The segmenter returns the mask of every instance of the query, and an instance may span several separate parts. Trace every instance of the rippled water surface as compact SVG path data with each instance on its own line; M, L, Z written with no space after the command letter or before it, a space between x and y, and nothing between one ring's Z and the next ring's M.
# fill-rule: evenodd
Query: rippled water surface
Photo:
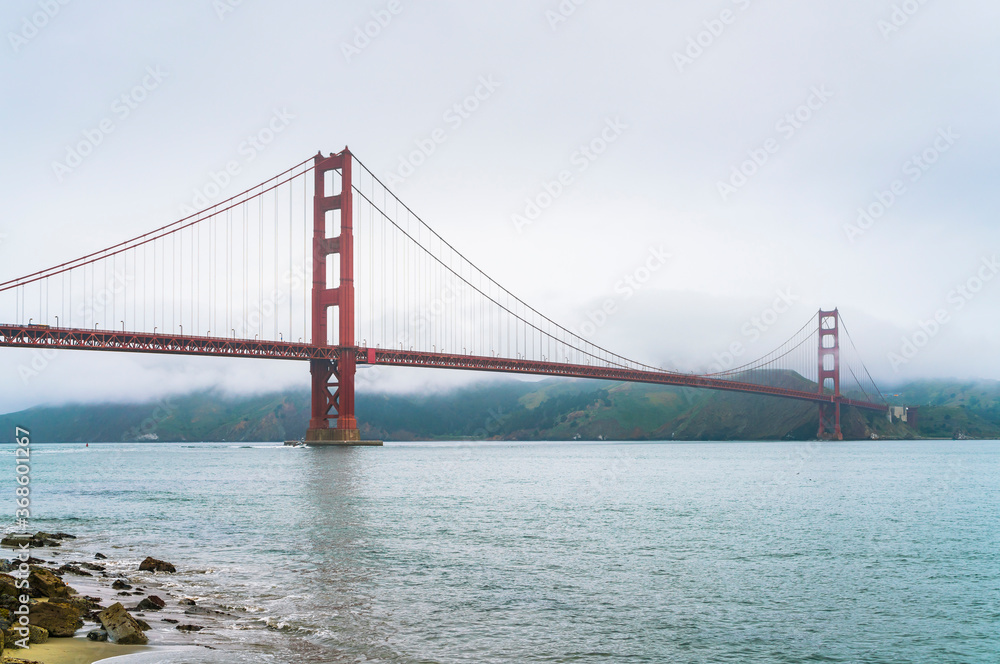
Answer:
M901 662L1000 662L1000 442L935 441L862 443L534 444L403 444L371 449L299 449L259 444L130 444L33 446L33 527L76 533L76 550L103 551L128 569L149 554L176 563L179 573L161 581L166 594L190 595L231 615L195 637L176 638L223 649L148 653L129 662ZM13 515L13 457L2 483Z

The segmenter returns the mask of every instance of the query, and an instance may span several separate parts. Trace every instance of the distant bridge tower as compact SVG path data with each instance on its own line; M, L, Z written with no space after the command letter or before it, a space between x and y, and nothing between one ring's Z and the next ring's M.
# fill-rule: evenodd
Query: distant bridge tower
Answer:
M355 416L355 378L356 374L354 260L352 174L352 155L346 147L343 152L325 157L320 153L315 157L313 226L312 345L319 347L334 345L340 350L338 360L312 359L310 368L312 379L311 417L306 440L313 443L356 444L360 442L360 434ZM330 344L328 320L331 309L335 313L336 341ZM333 284L328 283L328 261L337 256L333 264ZM332 227L333 236L328 236L328 226ZM331 182L326 181L328 173L332 173Z
M818 342L818 389L821 395L828 389L832 389L829 403L823 402L819 403L819 427L817 435L819 439L828 439L843 440L841 428L841 401L840 378L839 310L835 309L831 311L819 311L818 318L819 327Z

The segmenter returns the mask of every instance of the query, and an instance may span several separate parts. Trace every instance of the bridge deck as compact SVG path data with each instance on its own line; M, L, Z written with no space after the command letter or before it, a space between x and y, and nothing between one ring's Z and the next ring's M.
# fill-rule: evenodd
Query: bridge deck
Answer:
M839 403L869 410L886 412L887 405L849 399L833 395L680 373L636 370L627 368L546 362L533 360L368 348L317 347L303 342L285 342L72 328L61 328L31 325L0 325L0 346L30 348L89 350L309 361L313 359L336 360L344 350L354 350L358 364L436 368L569 377L658 384L759 394L819 403Z

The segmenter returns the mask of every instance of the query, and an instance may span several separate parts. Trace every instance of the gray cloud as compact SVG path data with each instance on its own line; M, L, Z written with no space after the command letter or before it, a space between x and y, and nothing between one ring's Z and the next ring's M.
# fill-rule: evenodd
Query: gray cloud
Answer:
M665 246L674 258L596 334L600 343L641 360L695 369L706 366L781 289L792 287L801 301L752 347L764 353L821 307L840 306L875 375L886 382L922 376L1000 376L995 329L1000 323L1000 281L987 284L958 310L948 296L1000 249L995 188L1000 90L994 83L1000 51L995 34L1000 7L984 0L923 4L903 23L889 0L778 4L752 0L668 3L587 1L553 23L560 2L412 3L402 0L385 22L390 3L228 3L222 13L211 0L184 0L163 5L118 2L61 4L29 40L22 35L45 3L17 0L0 9L3 152L0 168L6 199L0 215L0 261L5 279L68 259L173 220L184 204L281 108L295 115L287 130L240 168L232 187L247 188L320 150L335 151L347 144L382 177L392 173L417 141L444 125L447 139L396 190L428 222L508 288L568 325L579 325L652 246ZM7 350L0 353L0 402L8 409L52 399L125 398L214 385L235 391L308 384L304 365L66 353L26 385L17 375L31 353ZM527 228L519 233L510 218L570 163L575 150L618 116L629 129ZM108 117L115 127L61 183L52 164ZM942 307L951 319L912 359L895 367L889 357ZM852 242L844 230L898 178L907 186L880 218ZM915 180L907 180L906 164L950 128L960 138ZM484 76L502 84L456 127L443 120L448 110L474 92ZM125 118L112 105L142 82L150 67L168 74ZM723 201L718 188L771 141L777 146L736 191ZM436 373L383 372L380 381L393 390L439 380ZM833 94L788 134L789 120L820 85ZM373 20L379 25L362 49L354 42ZM679 68L677 53L692 60ZM359 51L345 58L345 43Z

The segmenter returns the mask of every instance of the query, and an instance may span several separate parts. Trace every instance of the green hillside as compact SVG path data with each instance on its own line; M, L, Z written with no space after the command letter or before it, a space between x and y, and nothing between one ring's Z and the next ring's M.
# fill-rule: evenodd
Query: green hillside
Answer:
M922 381L906 384L889 391L886 396L890 402L896 404L919 405L917 430L921 436L941 438L967 437L976 438L1000 438L1000 381L988 380L964 381L937 381Z
M813 404L764 396L643 384L576 380L548 380L534 383L507 381L447 392L404 395L364 394L358 400L358 419L364 438L390 440L504 439L515 440L809 440L817 434L817 407ZM111 404L41 407L0 417L0 440L10 440L15 426L29 427L36 442L195 441L279 441L304 437L309 417L309 394L303 390L289 393L233 398L211 393L197 393L144 404ZM845 408L841 419L845 438L1000 438L1000 382L953 383L929 382L906 385L891 391L890 402L920 406L915 430L876 413ZM775 372L770 383L797 389L812 385L796 374Z

